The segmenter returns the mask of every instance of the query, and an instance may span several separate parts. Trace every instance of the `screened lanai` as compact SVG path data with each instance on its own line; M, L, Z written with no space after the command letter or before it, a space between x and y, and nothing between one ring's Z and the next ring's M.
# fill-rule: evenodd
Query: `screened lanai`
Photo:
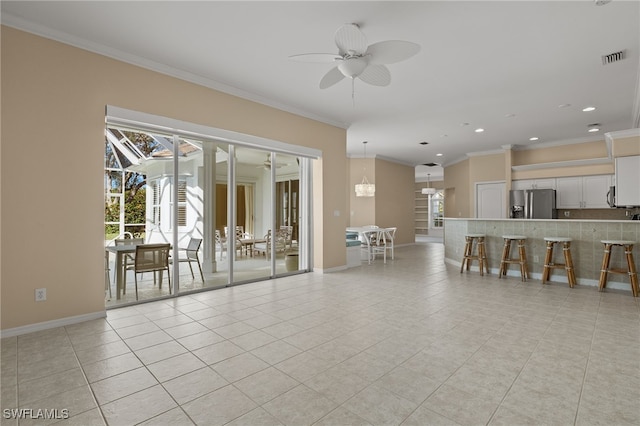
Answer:
M300 220L304 207L301 203L301 170L310 164L308 158L215 139L191 138L176 134L157 133L133 128L107 125L105 143L105 289L108 307L136 302L134 283L138 279L137 302L170 296L167 279L161 287L154 273L135 274L131 252L118 259L114 246L129 243L143 244L166 243L171 244L171 265L169 273L174 294L232 285L309 270L308 251L302 250L304 257L301 262L301 241L309 231L302 232ZM188 253L183 250L195 241L200 241L196 250ZM192 258L192 262L172 262L186 257Z

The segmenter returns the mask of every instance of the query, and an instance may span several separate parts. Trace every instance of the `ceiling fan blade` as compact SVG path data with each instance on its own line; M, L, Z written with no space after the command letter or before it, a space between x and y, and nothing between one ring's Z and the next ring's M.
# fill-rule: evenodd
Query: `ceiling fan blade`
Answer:
M333 62L342 59L339 55L335 54L325 53L309 53L305 54L298 54L289 56L289 59L296 61L303 62L322 63Z
M321 80L319 86L321 89L325 89L339 82L345 77L337 67L333 67Z
M372 85L379 86L388 86L391 81L391 76L389 71L387 67L383 65L377 64L370 64L358 77L364 82Z
M339 49L340 55L349 54L364 54L367 49L367 43L365 35L364 35L356 24L345 24L336 31L335 36L335 42Z
M371 56L369 58L370 63L381 64L391 64L405 60L416 54L420 51L420 45L411 42L398 40L391 40L375 43L369 46L366 53Z

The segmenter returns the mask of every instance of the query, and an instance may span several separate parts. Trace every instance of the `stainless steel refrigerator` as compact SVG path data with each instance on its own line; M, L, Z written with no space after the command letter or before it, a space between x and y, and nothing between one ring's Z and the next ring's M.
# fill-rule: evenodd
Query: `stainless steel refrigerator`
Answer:
M539 219L557 219L556 200L556 191L552 189L533 189L529 190L510 190L510 218Z

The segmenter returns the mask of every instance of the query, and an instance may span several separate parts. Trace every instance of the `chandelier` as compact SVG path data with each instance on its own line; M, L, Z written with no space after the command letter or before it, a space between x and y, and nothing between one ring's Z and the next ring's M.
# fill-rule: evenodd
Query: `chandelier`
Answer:
M375 193L375 184L369 183L368 178L367 180L366 174L363 174L363 178L362 183L355 185L355 189L356 197L373 197ZM364 158L366 161L366 147L367 141L363 141L364 151ZM366 173L366 166L364 169Z
M423 188L422 187L421 193L424 195L433 195L436 193L436 189L435 188L431 188L430 183L430 174L428 174L427 179L427 187Z

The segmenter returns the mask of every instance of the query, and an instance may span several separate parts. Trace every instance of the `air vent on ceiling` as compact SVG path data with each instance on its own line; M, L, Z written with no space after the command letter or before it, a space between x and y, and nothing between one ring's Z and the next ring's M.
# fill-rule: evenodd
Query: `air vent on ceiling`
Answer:
M626 50L620 50L622 51L615 52L607 55L603 55L602 58L603 65L605 65L620 61L626 58Z
M422 164L422 165L430 167L438 166L439 164L431 162L430 163L426 163Z

